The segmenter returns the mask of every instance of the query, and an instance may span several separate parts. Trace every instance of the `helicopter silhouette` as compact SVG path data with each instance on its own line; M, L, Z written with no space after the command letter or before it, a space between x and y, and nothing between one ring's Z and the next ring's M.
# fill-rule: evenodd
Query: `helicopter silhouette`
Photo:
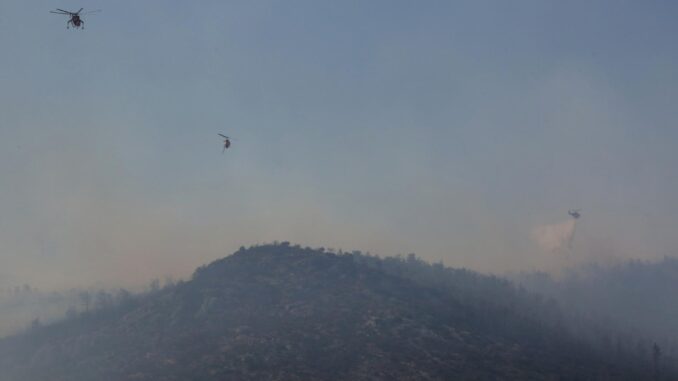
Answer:
M571 216L575 219L581 218L579 217L582 215L578 212L582 209L576 209L572 210L569 210L568 213Z
M82 8L76 12L72 12L60 9L56 9L56 11L50 11L50 13L65 15L71 17L67 23L67 28L68 30L72 25L75 29L79 28L84 30L84 22L81 17L81 15L85 15L100 12L100 10L96 10L90 11L83 13L81 13L84 8Z
M222 151L222 155L225 151L225 150L229 148L231 144L230 139L229 137L219 133L218 135L224 138L224 145Z

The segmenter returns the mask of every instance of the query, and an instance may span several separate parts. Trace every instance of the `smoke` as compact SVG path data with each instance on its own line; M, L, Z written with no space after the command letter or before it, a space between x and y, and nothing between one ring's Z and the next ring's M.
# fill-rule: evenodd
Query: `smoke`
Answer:
M547 225L541 225L534 228L531 233L532 240L542 249L549 252L560 252L572 249L576 225L576 219L571 219L562 223Z

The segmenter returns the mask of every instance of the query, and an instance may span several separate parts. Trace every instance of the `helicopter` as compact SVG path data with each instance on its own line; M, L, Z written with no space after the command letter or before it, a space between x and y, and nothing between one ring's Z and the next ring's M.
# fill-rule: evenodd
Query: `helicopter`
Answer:
M575 219L577 219L581 216L579 212L582 209L572 209L574 210L569 210L568 213L571 216Z
M84 8L82 8L76 12L72 12L60 9L56 9L56 11L50 11L50 13L65 15L71 17L67 23L67 30L72 26L77 29L77 28L84 29L84 22L81 17L81 15L85 15L100 12L100 10L96 10L90 11L83 13L81 13Z
M218 135L224 138L224 145L222 151L223 154L227 148L228 149L229 148L231 144L230 139L229 137L219 133Z

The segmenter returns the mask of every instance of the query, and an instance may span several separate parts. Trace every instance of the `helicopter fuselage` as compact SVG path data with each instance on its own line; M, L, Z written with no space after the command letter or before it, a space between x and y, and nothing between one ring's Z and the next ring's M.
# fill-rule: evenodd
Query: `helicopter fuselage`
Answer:
M77 28L77 27L81 27L83 23L81 19L78 15L73 15L69 21L70 24Z

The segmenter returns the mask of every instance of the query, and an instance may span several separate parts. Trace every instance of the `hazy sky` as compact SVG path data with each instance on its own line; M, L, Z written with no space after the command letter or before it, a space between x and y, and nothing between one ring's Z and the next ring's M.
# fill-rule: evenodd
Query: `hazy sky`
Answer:
M29 282L48 289L98 282L108 285L145 283L154 276L187 275L197 266L230 253L240 246L286 239L303 245L363 250L383 255L415 252L424 258L485 271L547 268L591 259L676 256L678 215L678 51L676 47L678 3L671 1L361 1L86 1L0 0L0 283ZM583 208L571 253L542 252L529 236L535 226L566 222L568 208ZM66 30L66 17L47 13L56 7L75 10L83 6L104 11L85 18L85 31ZM224 156L218 132L237 138Z

